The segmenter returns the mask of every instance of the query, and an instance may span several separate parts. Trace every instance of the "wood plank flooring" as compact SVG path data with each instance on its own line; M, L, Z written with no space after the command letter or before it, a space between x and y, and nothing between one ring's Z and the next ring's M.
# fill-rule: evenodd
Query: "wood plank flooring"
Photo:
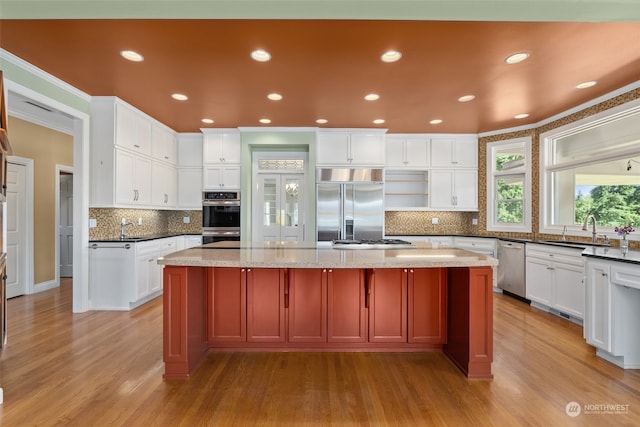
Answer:
M4 390L4 404L0 406L0 426L40 426L61 425L84 426L316 426L424 426L486 426L640 425L640 371L625 371L596 357L593 348L584 343L581 327L501 295L495 295L494 329L495 343L494 380L467 380L441 353L212 353L189 380L162 380L162 302L161 297L131 312L105 312L71 313L71 282L65 280L60 289L8 300L9 343L0 356L0 384ZM564 409L574 400L584 412L573 418ZM607 404L618 404L618 413L607 413Z

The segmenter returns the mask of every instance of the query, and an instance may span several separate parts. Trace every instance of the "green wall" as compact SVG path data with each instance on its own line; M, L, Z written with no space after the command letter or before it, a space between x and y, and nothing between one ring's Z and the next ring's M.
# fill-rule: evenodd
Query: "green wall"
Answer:
M269 131L265 132L257 131L241 131L241 168L242 172L241 181L242 202L241 211L241 229L245 231L247 236L251 234L252 164L252 152L257 151L308 151L308 158L307 173L305 185L308 190L309 197L305 197L305 208L308 213L305 231L305 240L315 241L315 215L311 213L316 212L315 189L316 137L315 130L306 129L297 131L293 127L291 131Z

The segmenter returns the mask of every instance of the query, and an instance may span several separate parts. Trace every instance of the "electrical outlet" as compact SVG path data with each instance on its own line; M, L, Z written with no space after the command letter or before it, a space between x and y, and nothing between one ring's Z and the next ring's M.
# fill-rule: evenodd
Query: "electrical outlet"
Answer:
M478 220L477 218L473 218L472 221L472 225L478 225Z
M89 221L89 228L96 228L97 226L97 220L94 218L90 218Z
M140 217L138 217L137 223L138 225L142 225L142 218Z
M432 218L432 224L435 225L439 224L439 219L437 218Z
M184 218L183 216L183 223L185 224L189 224L190 222L190 218L189 216L185 216Z

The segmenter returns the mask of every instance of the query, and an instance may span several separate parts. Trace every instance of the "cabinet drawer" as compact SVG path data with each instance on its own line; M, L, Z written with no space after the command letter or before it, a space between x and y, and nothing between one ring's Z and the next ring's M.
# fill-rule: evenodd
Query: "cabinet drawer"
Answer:
M526 254L527 258L532 257L549 261L568 264L578 266L584 266L584 259L582 256L582 249L559 248L555 246L551 248L544 245L530 244L526 244Z
M619 266L612 263L611 270L611 282L615 284L633 288L640 289L640 267L635 267Z

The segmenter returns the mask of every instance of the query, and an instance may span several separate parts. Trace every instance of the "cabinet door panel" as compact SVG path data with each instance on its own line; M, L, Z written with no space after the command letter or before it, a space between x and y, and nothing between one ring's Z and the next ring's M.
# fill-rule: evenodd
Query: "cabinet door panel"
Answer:
M554 307L560 311L582 319L584 315L584 303L585 295L583 271L583 267L573 266L564 266L556 265L553 290L554 294L553 299L554 303Z
M587 265L587 287L586 294L585 331L585 338L588 343L609 352L612 352L612 317L611 312L612 298L610 278L610 268L606 263L602 263L589 261Z
M254 342L285 342L285 335L284 270L273 268L252 268L247 270L247 341Z
M365 302L365 293L364 270L356 269L336 269L328 271L328 342L367 342L367 322Z
M453 172L451 171L432 170L429 174L430 198L430 208L453 208Z
M418 343L446 344L446 314L447 294L446 269L428 268L426 269L413 269L409 270L408 287L408 300L409 304L408 319L408 341Z
M208 270L207 283L207 296L209 309L207 315L207 321L208 341L213 342L242 342L246 340L246 272L244 268L225 268L217 267Z
M290 269L288 280L288 342L327 342L327 296L326 269Z
M533 258L528 258L526 262L526 298L538 302L547 306L551 306L551 289L553 277L552 276L552 266L547 262Z
M383 135L363 135L356 133L352 133L350 140L350 162L354 164L369 165L383 165L385 151Z
M370 271L369 286L369 342L407 342L407 269L374 269Z
M349 134L346 132L337 132L335 133L324 133L318 135L317 148L317 164L344 164L349 162Z
M478 204L477 199L478 199L477 170L460 170L454 172L454 190L453 192L456 209L477 209Z

